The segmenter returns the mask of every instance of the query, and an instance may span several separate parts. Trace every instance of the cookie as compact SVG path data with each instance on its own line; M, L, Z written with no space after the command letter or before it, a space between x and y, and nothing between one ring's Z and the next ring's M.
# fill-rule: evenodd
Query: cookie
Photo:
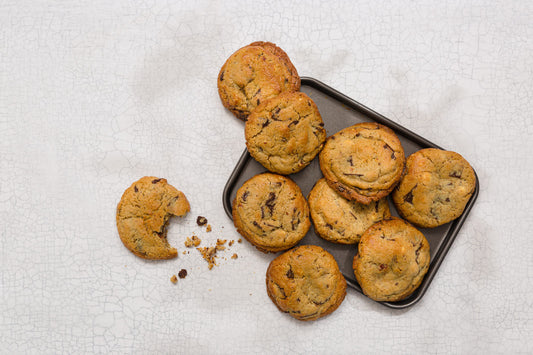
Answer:
M430 261L430 254L429 245L423 234L407 222L401 219L393 217L393 218L376 223L364 232L358 246L358 254L354 257L353 266L355 276L364 294L376 301L386 301L393 302L403 300L413 293L420 285L428 269Z
M329 137L319 156L321 170L329 185L348 200L355 200L364 204L379 200L390 193L402 177L405 163L405 155L399 139L393 131L387 127L377 123L365 122L348 127Z
M335 260L332 255L320 247L312 245L304 245L292 249L275 258L268 267L266 275L266 286L268 295L279 310L299 320L306 321L315 320L331 313L337 309L343 301L346 294L346 282Z
M276 252L288 249L297 244L306 234L310 226L309 211L308 204L297 184L287 177L270 173L264 173L255 176L244 183L238 190L232 206L232 212L234 224L240 234L258 249L264 252Z
M224 106L240 119L246 120L251 111L262 102L279 94L286 91L298 91L300 87L300 78L295 68L286 53L274 44L269 42L255 42L238 50L229 57L222 67L218 76L218 92Z
M374 223L387 218L391 216L387 199L386 197L366 205L354 201L347 200L341 196L327 184L326 180L322 177L315 185L309 194L308 199L311 217L315 230L320 237L329 241L342 244L353 244L358 243L363 232Z
M143 177L125 190L117 207L116 220L119 236L126 248L139 257L147 259L170 259L177 256L177 250L169 245L166 238L167 230L167 222L172 215L185 216L190 209L190 205L183 193L167 183L166 179L154 177Z
M393 201L400 215L411 223L421 227L436 227L449 222L459 217L463 212L465 207L476 187L476 179L474 171L468 162L458 153L431 148L420 150L409 156L406 163L406 174L392 194Z
M298 172L308 165L320 151L326 139L326 134L323 121L316 105L310 97L301 92L289 92L281 94L262 103L252 111L245 125L246 146L251 156L271 172L282 174L289 174Z

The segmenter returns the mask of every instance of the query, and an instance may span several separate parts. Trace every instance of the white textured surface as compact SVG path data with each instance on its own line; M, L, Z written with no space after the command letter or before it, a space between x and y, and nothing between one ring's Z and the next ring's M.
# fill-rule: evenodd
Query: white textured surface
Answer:
M527 1L452 1L424 4L407 1L385 4L373 2L275 1L255 5L247 1L0 1L0 353L405 353L533 353L533 244L531 239L533 160L533 5ZM482 184L479 198L422 302L405 311L390 310L351 291L335 314L315 322L301 323L277 311L265 293L264 272L272 256L262 255L245 243L235 244L211 272L196 250L183 256L183 239L194 232L210 245L218 238L239 238L221 205L222 189L244 147L243 125L220 105L215 81L220 67L233 51L255 40L271 40L286 50L301 75L315 77L443 147L462 153L475 167ZM168 240L181 251L177 260L146 263L126 250L118 238L114 219L116 205L124 189L143 175L163 176L188 196L193 210L185 219L172 221ZM210 234L195 225L196 215L206 215L214 229ZM168 279L184 267L190 275L173 286ZM240 256L236 261L228 258L234 251Z

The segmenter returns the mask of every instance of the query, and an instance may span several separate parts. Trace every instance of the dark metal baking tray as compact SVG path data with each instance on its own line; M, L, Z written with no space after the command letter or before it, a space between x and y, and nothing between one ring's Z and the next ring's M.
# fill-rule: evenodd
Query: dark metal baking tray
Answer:
M386 125L395 131L401 142L407 156L418 150L431 147L442 149L437 145L414 133L319 81L308 77L302 77L301 82L301 91L310 96L316 103L323 119L328 136L333 134L346 127L365 121L374 121ZM418 228L426 237L430 245L431 255L430 267L421 285L409 298L396 302L379 302L386 306L398 309L405 308L413 305L420 300L426 291L468 215L479 193L479 182L476 174L476 188L463 213L458 219L436 228ZM348 285L358 291L362 292L354 276L352 266L353 258L357 251L357 245L344 245L332 243L318 237L312 226L309 231L299 244L314 244L322 247L331 253L336 259ZM223 203L227 215L232 219L232 203L238 189L247 180L257 174L267 171L264 167L254 160L245 149L234 170L228 180L223 193ZM300 187L306 197L317 180L322 177L318 159L316 157L311 164L300 172L290 176ZM399 216L396 210L389 196L389 203L392 215Z

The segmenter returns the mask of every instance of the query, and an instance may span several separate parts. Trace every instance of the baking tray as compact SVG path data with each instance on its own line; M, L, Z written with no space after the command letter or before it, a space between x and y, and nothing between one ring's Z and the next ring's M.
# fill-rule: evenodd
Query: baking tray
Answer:
M314 100L318 107L324 122L328 137L344 128L360 122L377 122L385 125L394 130L401 142L405 152L406 157L418 150L425 148L442 148L350 98L321 82L309 77L301 77L301 90ZM422 298L450 248L478 196L479 190L479 182L476 174L476 186L473 194L466 206L464 212L458 219L436 228L418 228L425 236L430 244L431 262L427 273L421 285L411 296L404 300L396 302L379 302L390 308L400 309L412 306ZM313 226L299 244L314 244L322 247L331 253L335 258L349 286L362 293L361 289L355 278L352 267L353 258L357 251L357 245L343 245L330 242L318 237ZM223 205L228 216L232 219L232 203L238 189L247 180L253 176L267 171L264 167L253 159L245 149L237 164L228 180L223 193ZM322 175L317 157L303 170L290 176L300 187L306 197L315 183ZM392 202L389 196L389 203L392 216L399 216Z

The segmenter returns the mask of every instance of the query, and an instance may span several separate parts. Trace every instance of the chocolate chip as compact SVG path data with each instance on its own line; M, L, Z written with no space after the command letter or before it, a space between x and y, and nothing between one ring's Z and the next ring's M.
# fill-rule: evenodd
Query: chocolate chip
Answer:
M289 127L293 125L296 125L300 122L297 120L293 121L291 121L291 123L287 126Z
M445 201L447 202L450 202L450 199L448 198L447 197Z
M449 174L450 177L461 178L461 173L459 172L455 172L455 171Z
M404 202L409 202L407 203L413 204L413 190L417 187L417 183L405 196L404 194L404 199L403 197Z
M137 192L139 191L136 185L134 187L134 191Z
M275 207L276 194L273 192L271 192L265 204L269 209L271 214L273 213L274 205Z
M178 274L179 278L183 279L184 278L187 276L187 270L185 269L181 269Z
M280 112L281 108L279 107L278 107L272 112L271 117L273 120L277 120L279 112Z
M222 71L222 73L220 75L220 81L223 81L224 77L224 73L226 72Z
M162 180L161 177L160 179L156 179L152 180L152 184L155 184Z
M261 104L260 103L260 99L257 99L257 105Z
M351 167L352 165L353 167L353 159L351 155L347 160Z
M308 106L311 106L311 102L309 101L307 101Z
M208 220L204 217L202 216L198 216L196 221L198 225L198 226L202 226L206 224L207 224Z
M294 275L292 269L289 269L286 274L287 278L292 279L294 279Z
M381 271L387 268L387 265L385 264L380 264L379 268L380 270Z
M337 186L337 190L340 192L344 192L347 190L345 188L341 186Z
M270 123L271 121L267 119L262 125L263 128L267 127Z
M333 230L333 226L331 224L327 223L326 222L326 227L332 230Z
M324 127L324 122L320 122L319 125L320 127Z
M249 194L249 191L245 191L242 196L242 201L246 201L247 198Z

